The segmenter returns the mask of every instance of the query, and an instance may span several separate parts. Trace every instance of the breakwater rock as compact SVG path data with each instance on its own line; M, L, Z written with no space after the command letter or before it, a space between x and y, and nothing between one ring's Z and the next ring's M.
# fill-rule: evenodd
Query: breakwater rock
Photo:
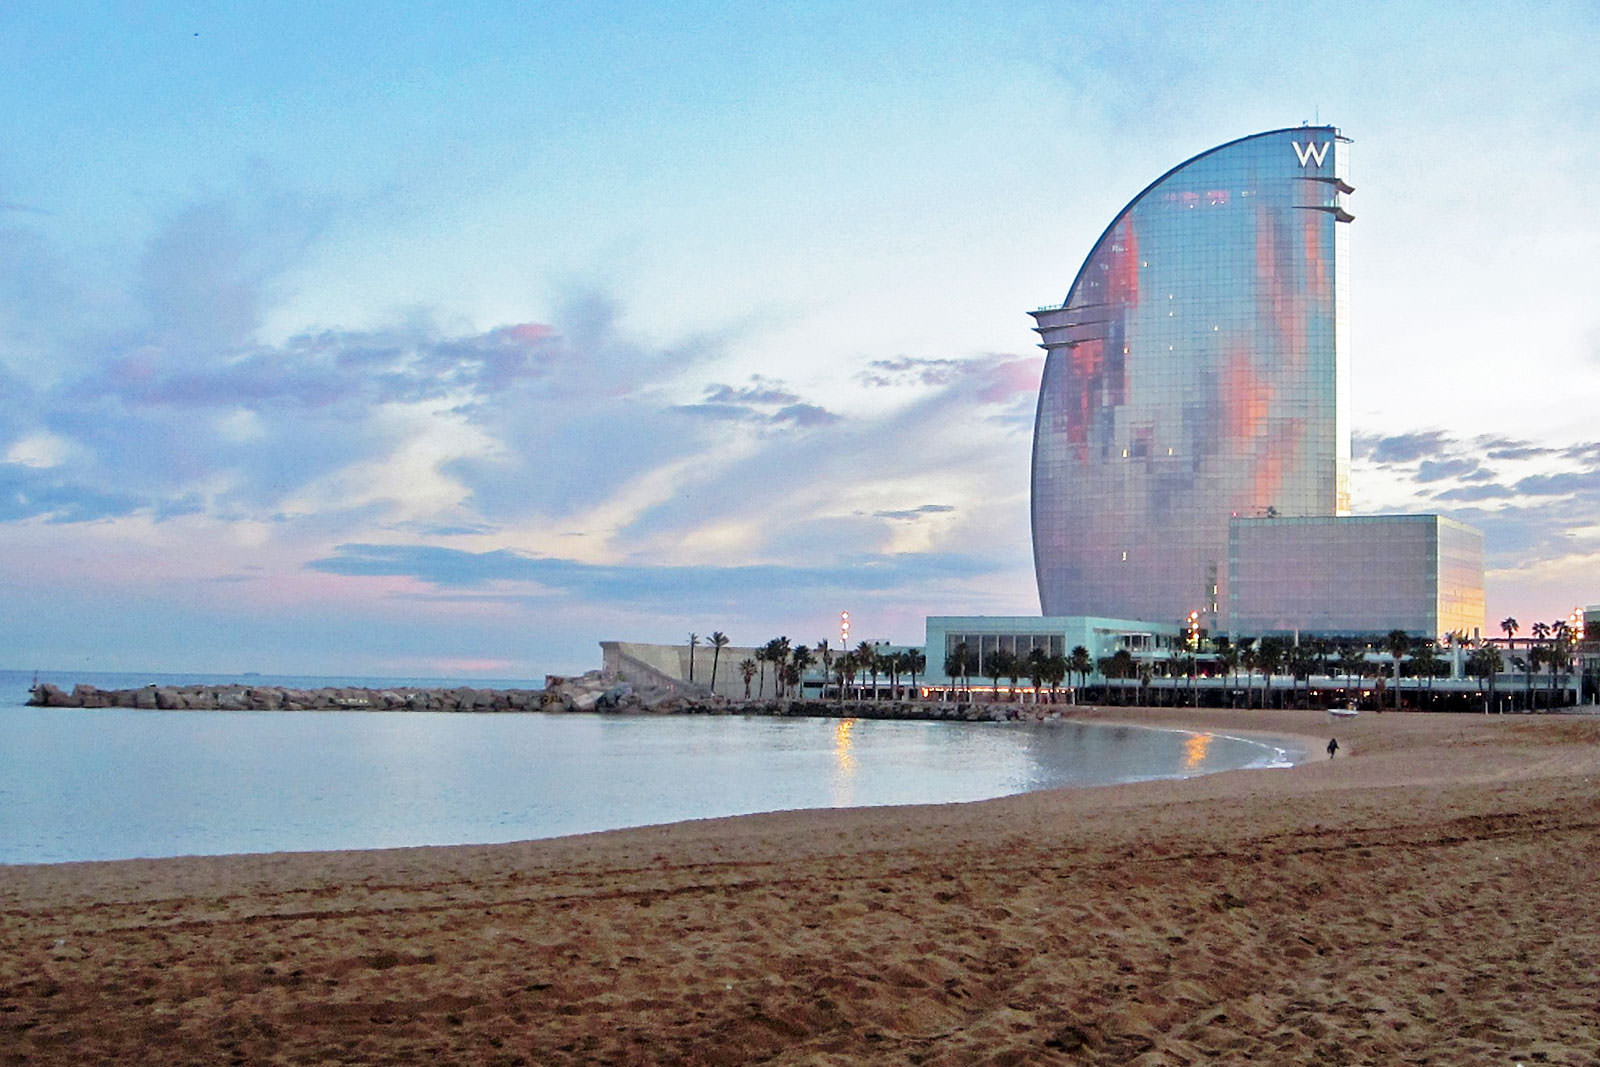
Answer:
M135 689L105 690L79 683L70 692L45 682L34 687L28 703L34 706L65 708L131 708L153 710L346 710L472 712L514 712L542 710L544 693L538 690L498 690L467 688L398 688L386 689L344 688L298 689L275 686L214 685L152 686Z
M123 708L153 710L295 711L299 710L416 711L471 713L547 712L594 712L619 714L744 715L938 721L1043 721L1061 716L1067 705L908 700L856 701L781 699L736 700L637 690L626 682L599 686L594 680L554 679L547 690L501 690L469 688L344 688L298 689L276 686L212 685L158 686L112 690L79 683L69 691L48 682L34 686L28 704L54 708Z

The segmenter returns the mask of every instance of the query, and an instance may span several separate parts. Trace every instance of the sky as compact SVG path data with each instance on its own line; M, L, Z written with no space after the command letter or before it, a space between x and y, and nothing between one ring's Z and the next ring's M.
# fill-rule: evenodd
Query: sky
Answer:
M1037 614L1027 503L1032 423L1042 359L1026 311L1060 301L1100 231L1140 189L1182 160L1235 137L1304 122L1336 124L1350 138L1355 512L1441 512L1484 530L1489 620L1552 621L1600 598L1600 234L1591 158L1600 142L1600 9L1591 3L631 3L9 3L0 5L0 551L0 666L29 668L527 678L597 667L601 639L675 642L721 630L737 644L836 638L839 611L852 612L853 636L920 644L925 614Z

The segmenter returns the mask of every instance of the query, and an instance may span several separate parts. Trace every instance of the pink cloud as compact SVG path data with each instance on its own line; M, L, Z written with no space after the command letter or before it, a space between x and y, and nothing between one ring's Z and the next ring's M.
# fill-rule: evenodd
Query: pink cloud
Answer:
M1021 395L1037 395L1042 375L1043 356L1011 360L988 367L984 375L988 381L978 395L983 402L1002 403L1010 401Z

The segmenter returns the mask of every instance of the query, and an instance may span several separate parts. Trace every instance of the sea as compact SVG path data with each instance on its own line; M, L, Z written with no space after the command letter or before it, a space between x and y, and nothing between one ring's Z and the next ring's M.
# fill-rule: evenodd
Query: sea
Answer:
M0 671L0 864L505 842L776 810L971 801L1060 786L1089 786L1253 767L1287 767L1305 757L1293 745L1223 735L1080 723L959 723L747 716L381 712L250 712L27 708L32 671ZM81 682L105 689L187 683L374 687L471 685L480 688L539 688L529 680L356 678L40 672L38 679L68 689Z

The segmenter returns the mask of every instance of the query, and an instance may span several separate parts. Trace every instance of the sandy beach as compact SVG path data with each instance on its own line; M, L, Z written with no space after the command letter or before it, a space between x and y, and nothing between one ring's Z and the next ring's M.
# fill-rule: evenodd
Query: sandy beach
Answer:
M1600 1055L1600 719L1371 714L1333 723L1320 713L1105 709L1081 717L1304 737L1316 753L1334 735L1342 751L1292 769L1237 771L1190 780L1038 793L972 804L780 813L509 845L0 868L0 1063L944 1064L1597 1064Z

